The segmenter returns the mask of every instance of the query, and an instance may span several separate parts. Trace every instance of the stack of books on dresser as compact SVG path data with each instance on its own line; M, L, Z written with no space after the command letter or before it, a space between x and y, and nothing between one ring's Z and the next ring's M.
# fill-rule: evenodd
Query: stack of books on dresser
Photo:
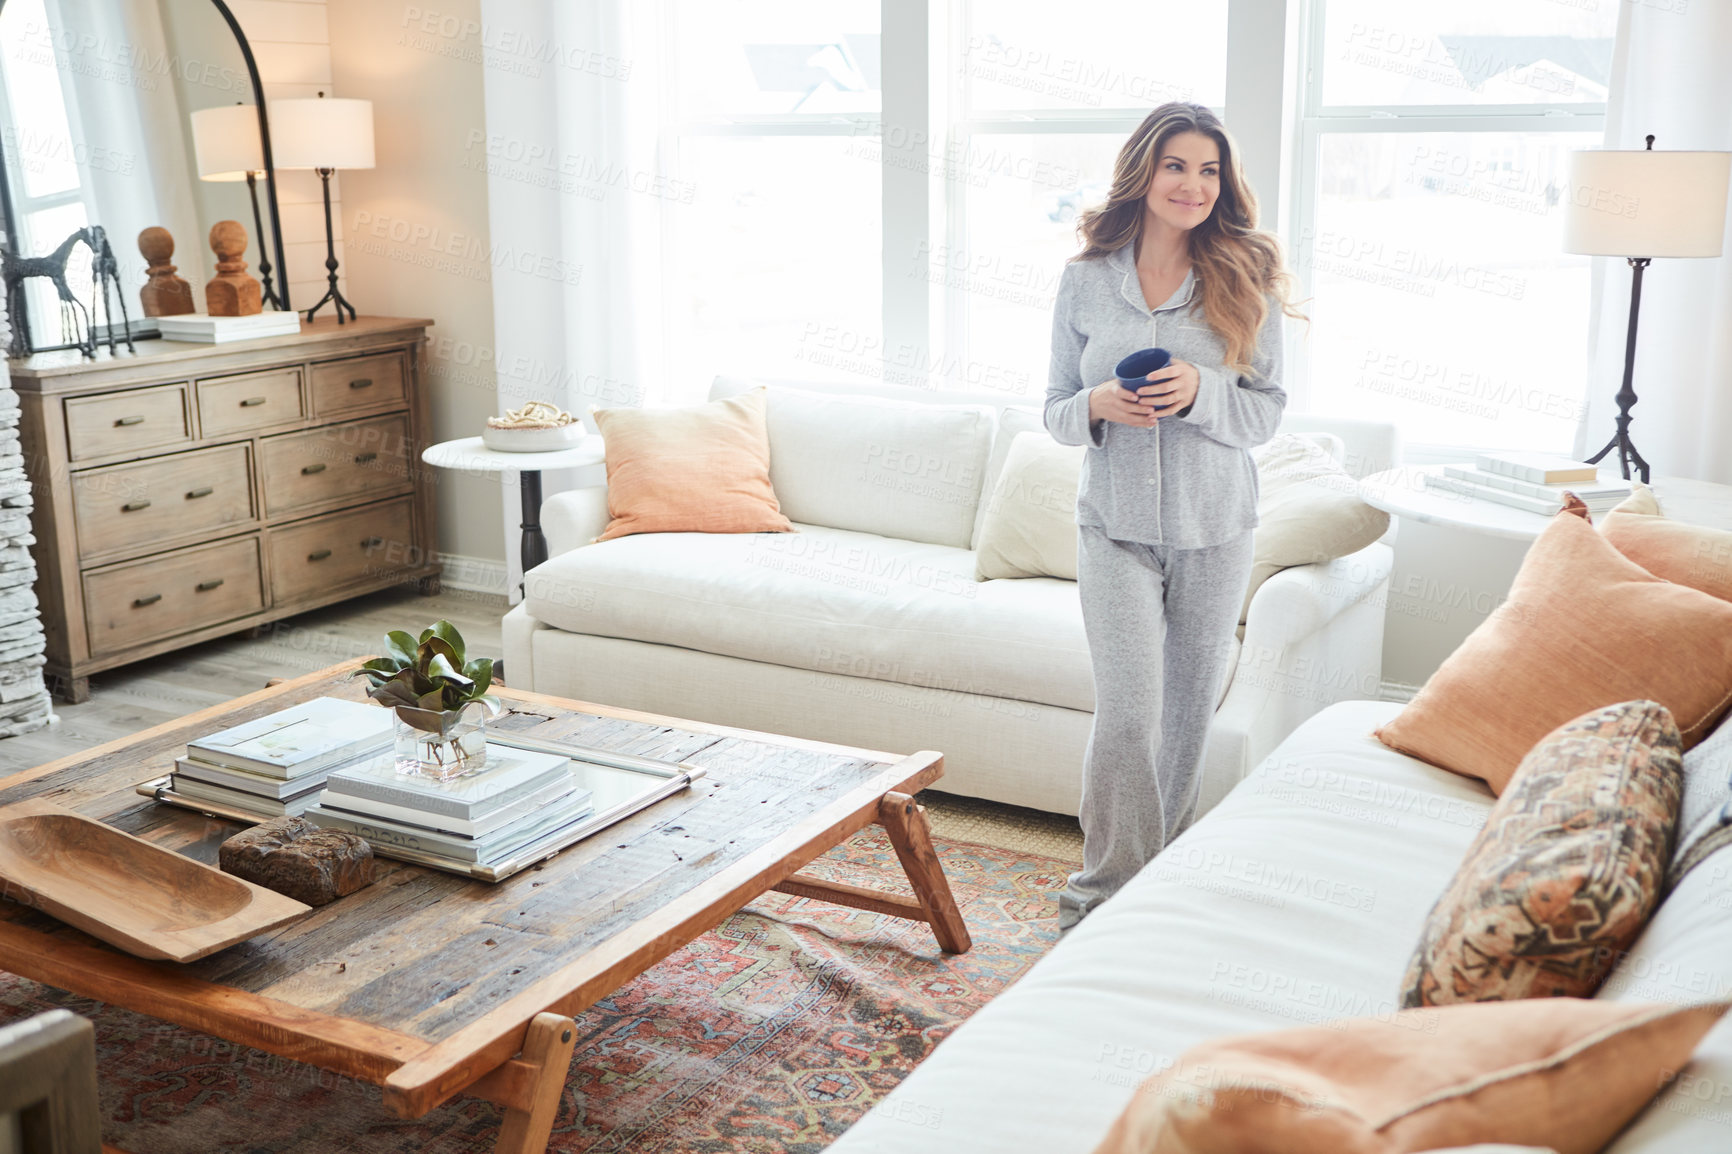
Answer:
M372 757L391 746L394 732L392 712L375 704L320 697L188 743L186 756L177 759L171 787L177 795L238 810L263 818L302 814L315 803L330 771Z
M1427 473L1426 486L1463 494L1548 516L1561 510L1564 492L1573 493L1587 505L1590 515L1596 516L1613 508L1631 494L1631 482L1619 479L1600 479L1596 465L1535 453L1508 452L1479 454L1472 464L1443 465L1441 473Z
M575 784L569 755L531 751L489 743L485 770L446 782L397 773L394 755L381 756L331 772L319 802L304 812L309 821L359 834L384 856L403 856L464 871L475 866L498 866L593 814L592 792Z

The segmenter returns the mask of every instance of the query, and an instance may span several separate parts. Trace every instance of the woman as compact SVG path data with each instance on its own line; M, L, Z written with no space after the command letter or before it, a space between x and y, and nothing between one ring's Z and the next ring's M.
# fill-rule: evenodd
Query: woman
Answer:
M1249 578L1258 488L1249 449L1274 436L1287 397L1280 385L1283 313L1294 313L1276 239L1256 228L1256 202L1242 175L1232 141L1218 118L1199 104L1169 103L1152 111L1119 153L1107 202L1078 217L1083 249L1064 269L1056 299L1045 426L1060 443L1088 446L1077 503L1079 590L1094 676L1096 707L1085 758L1081 821L1085 835L1084 864L1060 897L1060 929L1068 929L1120 887L1195 818L1203 749ZM1117 383L1114 366L1128 354L1151 345L1169 350L1173 359L1132 393Z

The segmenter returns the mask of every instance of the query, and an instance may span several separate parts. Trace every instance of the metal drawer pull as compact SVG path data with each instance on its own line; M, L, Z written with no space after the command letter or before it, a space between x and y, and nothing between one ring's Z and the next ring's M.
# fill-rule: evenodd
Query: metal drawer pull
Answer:
M162 600L162 595L157 593L135 599L133 603L133 608L139 608L148 606Z
M383 538L375 536L364 539L360 542L361 546L366 549L375 549L383 545Z
M379 455L375 452L360 453L354 457L354 463L363 464L376 460Z
M138 415L120 418L115 421L115 426L129 426L141 424L146 420L144 416Z
M332 550L328 549L321 549L309 554L308 561L313 562L321 561L328 558L332 555Z
M352 389L361 389L371 387L374 383L373 379L369 378L360 378L349 381L349 387Z
M221 578L200 582L196 587L197 592L203 592L213 590L223 585L225 580Z
M323 463L316 464L305 466L301 471L303 475L307 475L316 474L324 471L328 467Z
M208 486L204 486L190 491L186 493L186 499L196 499L211 495L213 488Z
M262 405L267 403L267 397L254 397L243 399L240 403L240 407L253 407Z
M152 503L150 500L143 500L126 503L122 505L122 512L138 511L150 507Z

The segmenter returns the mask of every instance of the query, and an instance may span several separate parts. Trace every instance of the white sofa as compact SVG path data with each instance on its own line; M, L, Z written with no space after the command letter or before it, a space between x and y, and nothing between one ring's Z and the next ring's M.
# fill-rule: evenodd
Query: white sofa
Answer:
M1092 1150L1144 1078L1173 1064L1186 1049L1205 1039L1394 1013L1404 972L1429 909L1451 878L1494 801L1483 785L1389 750L1369 734L1401 706L1367 701L1335 704L1308 720L1244 781L1016 983L964 1023L890 1094L828 1149L835 1154L982 1154L1020 1151L1083 1154ZM1728 996L1732 988L1732 920L1726 897L1732 850L1695 868L1663 903L1645 933L1597 996L1624 1002L1691 1004ZM1682 1075L1608 1148L1609 1154L1696 1154L1732 1150L1732 1017L1711 1031Z
M871 748L941 750L945 756L944 791L1062 813L1078 812L1082 757L1092 719L1093 687L1075 582L1051 577L975 581L973 544L1010 441L1019 432L1043 429L1038 408L983 403L978 395L849 389L771 382L767 409L772 484L798 534L642 534L589 545L608 522L605 487L554 494L540 512L552 556L525 577L525 600L504 618L504 670L510 685L571 698ZM1206 747L1202 808L1213 804L1299 723L1334 700L1375 696L1379 685L1384 611L1392 551L1379 542L1334 563L1287 568L1265 583L1255 597ZM1393 427L1371 422L1290 417L1284 429L1325 436L1349 470L1359 477L1397 462ZM710 398L733 395L760 382L718 377Z

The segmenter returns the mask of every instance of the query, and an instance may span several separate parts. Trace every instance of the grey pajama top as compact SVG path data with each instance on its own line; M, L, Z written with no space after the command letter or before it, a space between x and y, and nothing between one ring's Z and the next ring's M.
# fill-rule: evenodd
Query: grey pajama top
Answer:
M1088 446L1077 501L1077 523L1098 527L1114 539L1186 549L1210 547L1230 541L1257 526L1258 477L1248 449L1268 441L1276 432L1288 396L1282 388L1283 314L1273 296L1252 357L1253 378L1224 367L1224 344L1191 304L1196 288L1193 270L1166 303L1151 311L1147 306L1134 265L1134 240L1102 257L1068 263L1063 269L1054 307L1051 363L1044 412L1045 427L1060 444ZM1201 380L1194 404L1145 428L1104 421L1091 430L1088 414L1088 390L1114 377L1115 365L1129 353L1155 345L1196 366Z

